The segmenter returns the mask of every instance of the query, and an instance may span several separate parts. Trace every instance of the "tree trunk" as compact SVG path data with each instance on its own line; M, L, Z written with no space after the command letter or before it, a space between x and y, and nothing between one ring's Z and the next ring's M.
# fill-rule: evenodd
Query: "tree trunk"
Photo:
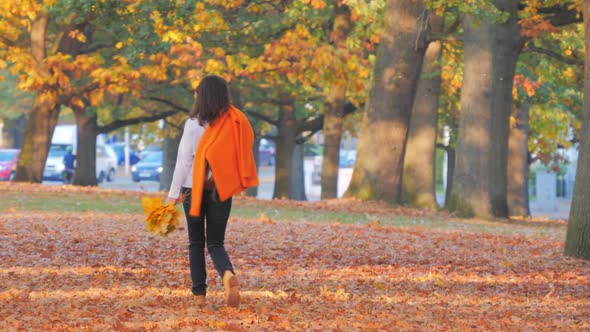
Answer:
M321 199L330 199L337 198L337 192L339 165L340 145L343 129L344 106L346 86L344 81L339 81L331 85L328 91L325 104L324 122L322 132L324 139L324 145L321 175ZM341 49L346 47L346 40L352 27L350 12L349 8L345 5L340 5L334 7L334 21L332 32L335 48Z
M448 147L444 150L446 151L447 159L447 180L446 182L447 184L445 192L445 204L449 201L452 190L453 181L452 180L454 176L456 160L456 151L454 148Z
M253 152L256 165L258 172L260 167L259 162L259 155L260 141L261 139L259 135L256 135L253 145ZM255 187L251 187L246 190L246 195L249 196L253 197L257 197L258 191L258 186L253 186Z
M23 114L14 119L4 119L3 136L4 146L16 149L20 149L22 147L24 140L24 135L26 124L26 116Z
M582 112L583 124L583 128L580 134L581 138L575 185L568 226L565 248L565 254L571 256L580 258L590 260L590 154L590 1L586 0L583 6L583 11L585 35L585 70L584 93L584 104Z
M526 100L517 111L515 115L515 120L510 131L508 164L507 168L508 184L508 190L507 194L509 206L509 211L511 216L530 216L528 193L528 177L529 173L528 152L529 122L529 113L530 105Z
M339 162L340 146L343 129L343 111L345 88L344 86L333 86L327 99L322 132L324 140L321 176L321 199L330 199L337 198L337 190L339 166Z
M96 142L98 133L97 116L96 112L88 110L84 107L73 109L77 126L77 139L76 162L76 168L73 181L73 184L79 186L97 186L96 161ZM103 174L102 179L106 178L107 174Z
M425 25L427 14L421 1L417 0L388 0L385 19L385 27L379 47L373 74L373 85L368 100L359 138L358 155L353 175L346 196L352 196L362 199L383 200L390 203L398 203L400 200L404 150L413 102L426 46L424 41Z
M289 198L291 199L305 201L303 200L307 200L305 192L304 160L304 144L303 143L299 144L295 144L292 155L291 166L290 179Z
M59 115L59 110L55 104L41 101L38 94L26 124L24 141L22 145L14 181L19 182L28 182L41 183L43 179L43 173L52 137Z
M461 115L458 134L456 168L453 180L453 190L446 204L447 208L461 216L468 217L475 216L485 218L508 217L506 174L507 167L509 120L512 108L512 86L515 66L523 41L519 34L517 11L518 0L494 0L493 3L500 9L511 14L509 19L504 24L491 24L479 21L475 22L473 17L467 15L464 25L464 76L461 97Z
M43 178L43 172L54 129L57 123L59 112L59 108L54 101L50 101L42 97L44 91L39 91L35 97L32 110L25 128L25 137L23 142L15 176L14 181L21 182L34 182L41 183ZM31 39L31 54L35 60L36 68L40 75L48 75L46 68L43 67L46 56L46 35L48 23L48 17L46 13L39 13L32 23L30 35Z
M175 166L180 142L182 135L182 129L177 130L173 129L164 137L163 148L163 170L160 176L160 185L159 187L160 191L166 191L170 190L170 186L171 184Z
M438 208L435 195L435 180L434 182L437 125L441 77L440 68L440 59L442 51L442 44L439 40L430 43L425 54L423 72L418 85L408 135L404 164L402 187L403 202L416 207L434 209ZM433 29L441 31L443 21L441 17L433 17Z
M279 122L276 143L275 173L274 198L290 198L291 162L294 149L297 132L297 125L295 115L294 102L291 100L283 100L279 106Z

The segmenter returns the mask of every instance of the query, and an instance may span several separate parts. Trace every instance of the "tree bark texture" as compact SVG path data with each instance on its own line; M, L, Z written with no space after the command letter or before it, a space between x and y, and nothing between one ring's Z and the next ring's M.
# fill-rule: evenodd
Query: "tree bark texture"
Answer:
M256 165L258 172L260 167L259 162L259 155L260 141L261 139L259 135L256 135L253 145L253 152ZM258 191L258 186L253 186L255 187L251 187L246 190L246 195L252 197L257 197ZM263 180L261 179L259 178L259 180Z
M339 87L333 86L325 106L324 125L322 131L324 140L321 177L321 199L332 199L337 197L337 190L339 167L340 146L343 129L343 109L345 92L343 87Z
M25 137L23 142L15 176L14 181L23 182L42 182L45 164L54 129L58 119L59 113L59 107L53 102L42 98L43 94L41 90L36 96L34 102L25 130ZM43 65L46 55L46 35L48 23L48 16L44 13L39 13L32 23L30 35L31 39L31 53L36 64L38 72L42 75L48 75L47 70Z
M337 198L337 191L339 167L340 146L343 130L344 105L346 90L346 85L344 81L338 81L331 86L327 94L325 103L324 124L322 130L324 141L321 176L321 199L330 199ZM349 8L345 5L335 5L334 14L334 23L332 31L334 42L334 46L338 49L346 48L346 40L352 27L351 17Z
M571 256L581 258L586 260L590 260L590 158L590 0L584 0L583 11L585 35L585 67L584 96L584 104L582 112L583 122L583 128L581 134L581 138L576 178L569 220L566 239L565 250L565 254Z
M450 198L446 205L449 210L456 212L459 216L470 217L475 216L485 218L508 217L507 197L507 166L509 123L512 106L512 90L514 73L517 59L523 44L523 39L520 35L517 14L517 0L494 0L493 3L500 9L511 14L509 18L504 24L491 24L481 21L475 22L473 17L467 16L464 22L464 73L461 97L461 114L456 152L456 166Z
M453 182L452 180L454 176L456 160L456 151L455 149L451 147L447 147L445 150L447 157L447 185L445 191L445 202L449 201L452 190Z
M163 145L163 170L160 176L160 185L159 189L162 191L169 191L175 167L178 151L179 146L182 135L183 130L181 129L176 130L172 129L168 133L164 138Z
M295 116L295 108L293 100L283 100L279 106L279 112L278 131L275 143L276 143L275 173L274 198L290 198L291 165L292 155L296 144L297 128L297 124Z
M4 119L3 140L4 140L5 146L16 149L20 149L23 145L25 134L26 120L26 116L23 114L14 119Z
M96 161L96 143L98 131L97 118L97 114L93 111L89 111L84 107L76 108L73 109L75 116L77 128L76 168L73 181L73 185L84 186L97 186ZM105 179L108 174L100 174L101 179Z
M46 101L41 101L38 95L32 109L29 115L25 129L25 135L18 162L14 181L19 182L28 182L41 183L43 180L43 173L54 130L58 120L59 112L57 106Z
M377 55L373 76L373 81L359 138L358 155L350 185L345 195L368 200L381 200L391 203L399 203L401 196L401 181L403 169L403 160L408 128L419 74L421 69L426 47L425 36L428 15L421 0L387 0L385 17L385 27Z
M442 50L442 42L433 40L428 46L424 59L423 72L418 84L410 124L404 160L404 166L402 184L402 199L404 203L417 207L434 209L438 208L435 195L435 161L437 126L441 77L440 68L440 61ZM432 28L437 31L442 30L443 19L439 17L432 17Z
M306 200L305 188L304 165L304 143L295 144L292 155L290 177L289 199L298 200L302 201Z
M528 160L529 115L530 105L526 100L518 109L517 107L510 131L508 164L507 169L508 182L507 183L508 189L507 193L509 212L511 216L530 216L528 193L529 165Z

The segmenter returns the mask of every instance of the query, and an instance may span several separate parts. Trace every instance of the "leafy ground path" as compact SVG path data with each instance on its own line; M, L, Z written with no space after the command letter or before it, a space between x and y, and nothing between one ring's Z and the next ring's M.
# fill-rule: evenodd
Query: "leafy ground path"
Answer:
M154 238L144 230L143 215L136 213L28 211L9 208L0 213L0 330L77 331L197 330L382 331L412 330L571 331L590 330L590 263L562 256L563 241L552 236L504 235L491 232L389 226L374 221L363 225L314 222L283 222L264 218L232 218L227 235L227 246L239 274L244 302L239 310L223 307L222 286L210 265L209 306L199 310L191 301L186 250L186 229L180 229L167 238ZM33 187L0 187L1 195L32 189L42 192L64 190ZM351 203L339 207L348 211L371 209L370 205ZM437 218L423 213L407 210L411 218ZM246 200L236 206L263 206L263 203ZM305 208L300 203L272 202L277 207L291 204L296 208ZM399 209L382 210L383 215L401 213ZM106 193L91 190L85 193L98 197ZM548 225L550 230L564 225ZM325 209L339 210L333 206Z

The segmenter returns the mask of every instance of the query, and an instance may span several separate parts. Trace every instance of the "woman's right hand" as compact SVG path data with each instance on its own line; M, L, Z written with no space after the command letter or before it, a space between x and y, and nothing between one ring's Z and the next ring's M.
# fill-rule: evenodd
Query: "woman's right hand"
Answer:
M164 203L166 205L171 203L175 205L179 203L180 201L177 199L169 197L167 197Z

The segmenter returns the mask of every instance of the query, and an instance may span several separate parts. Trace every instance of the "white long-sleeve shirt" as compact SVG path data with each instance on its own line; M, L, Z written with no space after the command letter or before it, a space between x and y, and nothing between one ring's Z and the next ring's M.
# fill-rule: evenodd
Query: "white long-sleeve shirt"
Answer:
M198 144L205 130L205 128L199 125L198 120L196 119L189 118L185 123L184 129L179 146L177 157L177 159L168 197L175 199L179 197L181 189L181 187L190 188L192 187L193 162Z

